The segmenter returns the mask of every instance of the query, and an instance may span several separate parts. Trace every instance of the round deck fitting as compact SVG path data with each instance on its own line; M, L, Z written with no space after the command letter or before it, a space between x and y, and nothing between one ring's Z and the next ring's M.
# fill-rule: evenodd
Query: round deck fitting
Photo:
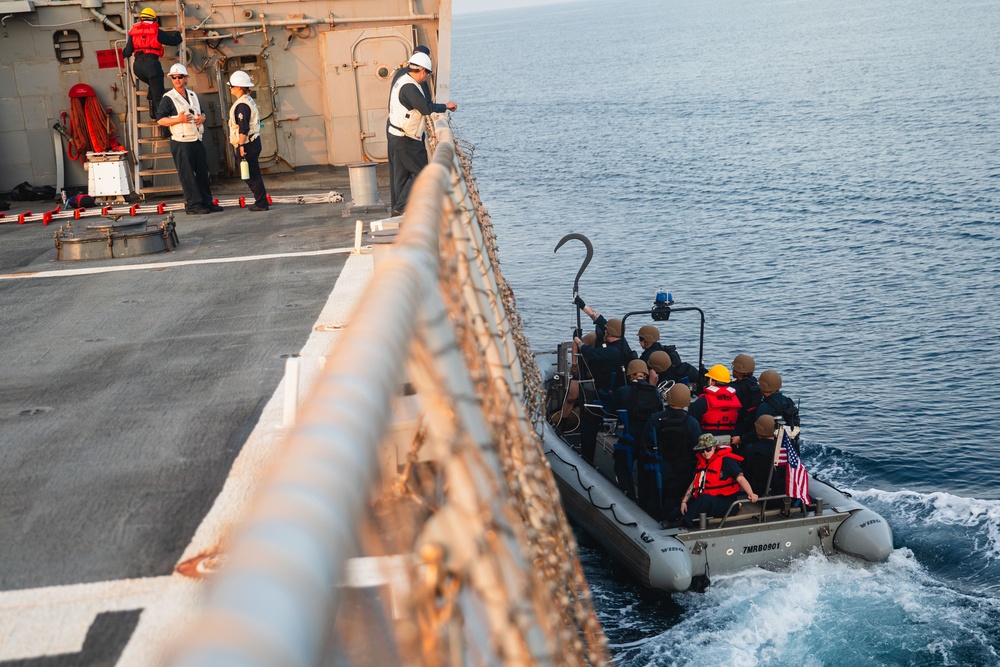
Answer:
M73 261L111 259L144 255L173 250L179 242L172 213L160 223L152 223L145 217L108 216L88 224L83 231L76 230L70 223L55 233L55 245L57 249L57 260Z

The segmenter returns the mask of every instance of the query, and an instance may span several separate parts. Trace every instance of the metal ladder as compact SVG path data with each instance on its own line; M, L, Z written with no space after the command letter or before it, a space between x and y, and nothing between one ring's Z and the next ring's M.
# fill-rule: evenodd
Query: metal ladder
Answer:
M150 118L145 88L140 88L131 68L132 59L126 63L125 85L130 105L128 116L128 146L133 157L132 166L134 192L143 200L151 195L181 194L182 190L169 147L169 138L161 138L159 125ZM163 29L180 31L184 40L179 47L165 47L169 49L177 48L177 56L172 56L167 53L160 59L165 73L174 62L186 63L186 38L183 0L155 0L148 2L126 0L125 23L126 32L130 31L142 9L151 6L155 11ZM168 78L165 82L165 89L170 91L171 85Z

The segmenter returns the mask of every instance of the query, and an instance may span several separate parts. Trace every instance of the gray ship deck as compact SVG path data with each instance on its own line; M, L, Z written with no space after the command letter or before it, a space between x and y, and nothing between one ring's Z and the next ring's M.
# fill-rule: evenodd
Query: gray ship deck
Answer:
M0 625L34 623L24 601L44 603L75 585L171 577L225 483L236 458L283 377L286 356L300 351L310 336L354 245L355 220L387 217L384 213L342 216L351 199L346 169L265 178L272 195L340 191L347 203L273 206L270 211L254 213L235 207L212 215L175 215L180 244L175 251L136 258L85 262L57 262L52 238L60 223L0 224L0 313L3 335L0 366ZM47 639L34 648L0 642L0 664L88 664L103 659L115 664L144 609L120 602L93 607L98 613L86 622L87 638ZM57 605L37 618L39 635L57 635L73 625L51 616ZM250 195L238 180L213 187L218 197ZM25 628L0 627L0 637L25 636Z

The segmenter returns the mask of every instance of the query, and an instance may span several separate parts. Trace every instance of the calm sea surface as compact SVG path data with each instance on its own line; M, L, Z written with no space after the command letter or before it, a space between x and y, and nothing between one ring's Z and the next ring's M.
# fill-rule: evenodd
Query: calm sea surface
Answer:
M581 280L582 297L607 315L648 307L657 288L669 290L679 305L698 305L708 314L705 362L727 364L744 351L783 375L785 392L802 405L805 464L890 519L897 549L886 565L815 553L780 572L757 571L715 580L706 594L653 595L636 590L598 546L581 537L582 555L614 656L622 665L1000 665L1000 400L1000 329L996 317L1000 283L1000 5L996 0L650 1L577 3L458 17L455 24L453 94L461 109L453 117L459 136L475 146L474 168L501 241L503 271L513 285L534 346L542 349L568 337L576 320L571 287L584 250L576 241L552 254L562 235L580 231L595 243L595 259ZM697 361L696 322L678 316L660 328L689 361Z

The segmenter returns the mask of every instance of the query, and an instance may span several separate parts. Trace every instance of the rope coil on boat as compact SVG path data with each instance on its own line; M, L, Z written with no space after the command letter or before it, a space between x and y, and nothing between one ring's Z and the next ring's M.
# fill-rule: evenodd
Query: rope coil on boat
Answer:
M620 519L615 511L616 504L612 503L607 506L601 506L594 501L591 491L595 487L594 484L586 487L580 475L578 466L564 459L552 449L544 451L546 455L551 454L573 469L581 486L587 493L591 505L600 510L610 510L614 519L621 525L629 527L634 527L638 526L638 522L625 522Z

